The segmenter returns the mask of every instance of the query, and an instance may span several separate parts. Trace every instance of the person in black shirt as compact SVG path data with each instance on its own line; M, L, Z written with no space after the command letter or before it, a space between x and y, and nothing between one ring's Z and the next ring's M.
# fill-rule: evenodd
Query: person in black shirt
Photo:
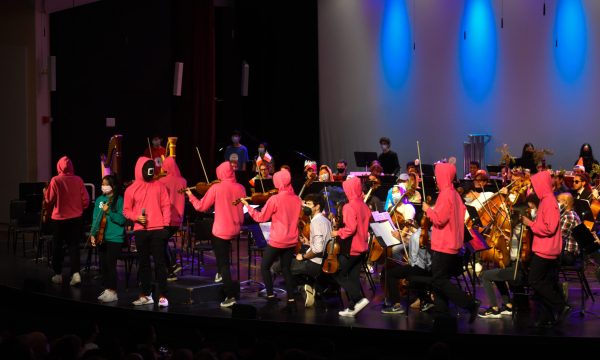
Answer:
M515 166L524 168L529 169L531 174L537 173L537 167L534 159L534 155L535 149L533 143L526 143L523 147L522 154L520 158L515 159Z
M382 152L378 157L378 162L382 165L384 174L393 174L400 170L400 165L398 159L397 153L396 153L390 149L391 142L389 138L385 137L381 137L379 141L381 146Z
M575 163L575 165L583 165L586 171L589 175L593 169L593 165L599 165L599 162L594 158L591 146L589 143L585 143L581 146L578 160Z

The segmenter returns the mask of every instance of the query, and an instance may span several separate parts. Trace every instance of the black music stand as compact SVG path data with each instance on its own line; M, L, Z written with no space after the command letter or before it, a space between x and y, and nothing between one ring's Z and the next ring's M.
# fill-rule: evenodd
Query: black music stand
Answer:
M495 175L500 174L502 170L502 166L498 165L487 165L486 167L488 174L493 175L491 174Z
M368 168L372 162L378 158L377 153L375 152L361 152L355 151L354 153L355 163L356 161L356 166L365 168L365 171L368 171Z
M421 163L420 168L421 166L422 176L435 176L434 167L434 165L432 164L422 164Z
M585 310L585 302L586 290L594 301L593 293L585 276L585 260L584 255L594 253L600 249L600 244L596 243L593 235L589 229L582 223L572 229L572 235L580 249L580 256L581 268L580 270L582 274L578 274L582 286L581 299L581 307L578 311L582 317L588 314L599 317L600 315L590 311ZM583 201L587 203L584 199Z

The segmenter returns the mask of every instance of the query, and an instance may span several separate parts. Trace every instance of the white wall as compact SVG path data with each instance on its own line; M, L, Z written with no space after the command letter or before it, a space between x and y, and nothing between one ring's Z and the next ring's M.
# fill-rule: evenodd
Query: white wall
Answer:
M599 46L600 0L582 0L587 34L584 64L580 76L566 80L559 70L554 53L554 37L557 5L563 0L548 2L546 16L542 15L542 2L530 0L504 0L504 28L500 29L500 1L490 1L495 19L496 65L491 86L485 96L474 96L466 88L460 69L463 10L468 1L456 0L395 0L407 8L410 34L417 48L410 52L407 76L399 87L390 86L382 70L381 34L384 9L389 0L320 0L318 4L319 48L320 135L321 161L332 165L340 158L346 158L354 168L353 151L380 151L378 141L382 135L392 138L392 149L398 152L402 165L416 158L416 140L420 141L424 163L429 163L455 154L461 162L464 143L469 133L490 133L493 139L487 146L487 163L497 163L501 155L495 150L506 142L514 156L519 156L524 142L532 142L538 148L552 149L555 154L546 159L554 168L571 168L582 143L590 142L600 158L600 97Z

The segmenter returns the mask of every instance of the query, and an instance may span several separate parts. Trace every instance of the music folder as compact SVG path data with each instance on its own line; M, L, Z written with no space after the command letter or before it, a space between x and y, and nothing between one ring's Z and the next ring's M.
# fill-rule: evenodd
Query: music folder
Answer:
M377 160L377 153L375 152L361 152L355 151L354 153L355 163L356 161L356 166L361 167L366 167L370 166L371 162L375 160Z
M394 230L390 222L385 221L383 222L374 222L370 223L370 227L380 244L384 248L401 244L400 240L399 240L392 236L391 232Z

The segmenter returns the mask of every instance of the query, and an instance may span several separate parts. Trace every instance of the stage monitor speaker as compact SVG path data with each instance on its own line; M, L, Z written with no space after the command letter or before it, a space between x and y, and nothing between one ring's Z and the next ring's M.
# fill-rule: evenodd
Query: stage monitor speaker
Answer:
M242 61L242 74L241 91L241 95L245 97L249 96L248 95L249 81L249 65L246 61Z
M49 90L52 91L56 91L56 56L50 56L49 58L48 71L49 79L48 77L49 83Z
M183 63L181 62L176 62L175 65L174 70L173 91L173 95L176 96L181 96L182 85Z

